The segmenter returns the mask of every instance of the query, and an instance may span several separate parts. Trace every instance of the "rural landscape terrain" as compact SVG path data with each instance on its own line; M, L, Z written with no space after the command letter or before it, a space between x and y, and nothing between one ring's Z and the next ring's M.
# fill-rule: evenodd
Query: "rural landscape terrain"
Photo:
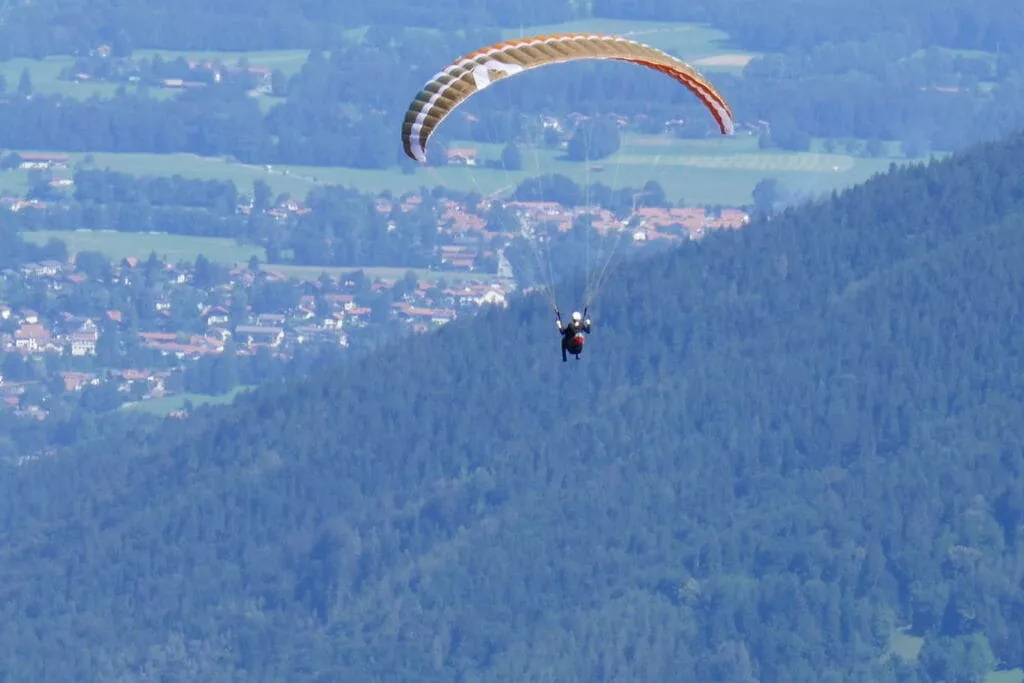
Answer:
M1024 683L1024 393L1020 326L1024 281L1024 15L1000 0L788 0L670 3L663 0L458 0L429 6L407 0L308 4L37 0L0 9L0 681L631 681ZM582 59L518 74L469 97L435 129L422 164L402 152L402 120L416 92L455 58L496 42L574 32L618 35L663 50L697 68L731 106L736 130L726 136L691 89L637 63ZM563 366L554 321L580 309L593 323L583 353Z

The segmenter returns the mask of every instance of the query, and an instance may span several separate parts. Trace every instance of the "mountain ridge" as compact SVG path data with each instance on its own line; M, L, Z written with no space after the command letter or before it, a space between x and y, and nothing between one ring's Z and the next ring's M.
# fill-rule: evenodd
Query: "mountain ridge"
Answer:
M1024 606L1019 590L1024 502L1022 335L1017 326L1024 285L1016 265L1024 253L1024 136L1017 135L929 165L893 170L853 189L620 269L605 288L583 360L562 365L549 312L539 300L518 301L295 382L270 386L157 431L21 469L5 486L0 651L33 653L0 666L13 678L117 680L139 670L175 677L326 680L667 680L939 680L956 672L1024 665L1024 638L1011 625ZM883 659L890 635L903 622L927 640L918 664ZM43 618L58 625L60 646L34 633Z

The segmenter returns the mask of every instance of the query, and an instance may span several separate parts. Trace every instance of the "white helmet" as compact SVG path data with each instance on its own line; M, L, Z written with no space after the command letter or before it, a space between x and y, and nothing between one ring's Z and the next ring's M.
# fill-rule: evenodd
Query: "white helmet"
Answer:
M571 317L573 322L577 323L581 321L582 317L581 313L577 311L578 312L573 312Z

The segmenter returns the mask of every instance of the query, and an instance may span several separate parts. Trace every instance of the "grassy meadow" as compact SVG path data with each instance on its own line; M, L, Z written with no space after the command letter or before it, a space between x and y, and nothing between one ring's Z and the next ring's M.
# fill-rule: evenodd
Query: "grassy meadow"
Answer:
M219 395L210 395L190 393L177 394L165 397L127 403L122 405L122 410L136 410L158 416L165 416L177 411L184 409L186 401L191 402L193 406L197 408L203 405L221 405L231 403L238 394L250 390L252 386L239 386L225 394Z
M869 158L838 151L826 152L819 141L809 153L759 149L756 137L740 134L733 137L683 140L666 136L626 135L617 154L589 165L566 161L560 151L522 148L523 170L513 172L469 166L419 167L411 175L394 170L360 170L351 168L246 164L219 157L202 157L191 154L171 154L69 153L74 164L90 156L95 167L136 174L229 180L245 193L258 178L268 183L274 191L302 199L313 186L332 184L351 186L367 192L389 191L399 194L438 185L494 195L504 195L524 179L544 173L560 173L579 183L601 182L612 187L639 186L655 178L673 201L693 204L734 206L751 203L753 189L763 178L775 178L790 191L815 194L856 184L896 163L905 163L893 144L883 157ZM17 192L25 187L24 171L0 172L0 189ZM480 161L499 158L502 145L456 142L452 145L476 148Z
M19 58L0 62L0 73L6 81L8 90L13 91L17 88L22 72L27 70L33 86L33 92L42 95L59 95L79 99L88 99L92 97L110 98L115 97L119 84L104 82L79 81L63 80L59 78L61 71L75 62L71 56L49 56L42 59ZM177 92L169 89L149 88L149 96L156 98L170 98ZM137 86L125 85L126 92L134 92Z
M119 85L114 83L64 80L60 78L61 71L75 62L72 56L59 55L38 59L21 58L0 62L0 73L6 81L9 90L15 89L24 70L28 70L35 93L46 95L59 95L79 99L94 97L111 98L116 96ZM250 65L278 69L289 76L300 70L310 50L283 50L240 52L185 52L165 50L134 50L132 56L134 60L151 59L158 54L165 60L169 61L182 57L186 59L218 61L227 65L235 64L242 58L248 59ZM177 95L177 90L167 88L151 87L147 91L150 98L169 98ZM266 110L283 99L261 94L259 101L262 108ZM124 85L126 92L133 93L137 91L137 85Z
M64 240L70 252L97 251L116 261L130 256L145 260L152 252L172 263L184 261L192 262L201 254L211 261L242 266L253 256L265 261L265 249L251 245L241 245L228 238L202 237L156 233L128 233L112 231L32 231L23 233L24 240L41 245L52 239ZM410 270L415 273L420 281L457 283L491 276L477 272L444 272L400 267L314 266L262 263L262 270L305 281L317 280L324 273L333 276L361 269L368 277L397 280L405 276Z
M274 50L243 52L215 51L199 51L193 52L166 50L142 49L133 51L132 56L133 60L150 59L158 55L165 61L172 61L179 58L183 58L187 60L219 62L225 65L233 65L244 59L253 67L263 67L280 70L286 75L290 76L298 72L306 61L310 51L306 49Z
M474 168L437 168L420 170L419 174L435 177L439 181L429 183L476 189L485 195L509 189L525 178L544 173L560 173L579 183L600 182L614 188L628 186L639 187L649 180L657 180L672 201L696 205L717 205L736 206L751 203L753 188L764 178L774 178L793 192L816 194L856 184L889 167L891 163L905 162L891 146L884 157L870 158L839 152L826 153L818 142L810 152L792 152L758 149L757 137L741 134L730 138L683 140L665 136L626 135L619 151L611 157L588 165L564 160L560 151L522 149L523 171L515 172ZM481 157L499 159L501 146L475 144Z
M264 248L251 245L241 245L227 238L189 236L160 233L136 233L109 231L32 231L22 233L24 240L41 245L52 239L59 239L67 244L69 252L96 251L114 260L130 257L145 259L153 252L171 264L183 261L192 262L201 254L211 261L234 264L246 264L254 255L263 262L267 256Z
M86 99L93 96L106 97L113 97L118 86L112 83L94 82L76 82L59 79L60 71L74 62L71 56L51 56L40 60L25 58L14 59L0 62L0 74L6 80L8 91L16 91L22 71L28 71L35 93L46 95L58 94L65 96Z
M483 279L495 279L493 274L478 272L455 272L399 267L321 266L312 266L285 264L264 264L262 270L280 274L287 278L309 281L317 280L324 273L335 277L342 274L360 270L369 278L395 281L401 279L411 270L420 282L436 283L442 281L449 284L454 284Z
M884 656L897 656L908 661L916 661L918 657L923 644L923 639L909 634L905 628L899 628L894 631L891 637L888 650ZM993 671L987 675L983 683L1024 683L1024 669L999 670Z

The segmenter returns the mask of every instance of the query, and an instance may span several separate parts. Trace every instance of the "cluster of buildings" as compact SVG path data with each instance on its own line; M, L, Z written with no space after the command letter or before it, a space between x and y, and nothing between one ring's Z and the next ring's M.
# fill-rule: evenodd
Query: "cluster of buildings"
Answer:
M48 304L49 316L30 308L0 301L0 356L13 355L28 359L52 355L62 358L64 391L75 392L102 381L118 381L121 392L143 384L142 398L157 398L167 394L166 379L191 361L225 352L229 344L237 356L253 355L263 348L277 359L287 360L299 346L313 344L348 346L351 332L378 322L402 323L413 333L426 332L482 305L504 305L512 285L498 278L469 280L441 288L429 280L418 281L413 288L408 282L377 279L360 288L352 277L343 275L304 283L305 292L292 304L275 311L254 313L251 306L238 308L233 302L238 291L260 282L287 282L287 276L271 267L255 272L247 267L229 270L230 279L193 298L202 301L194 310L175 310L175 289L194 287L194 269L190 264L161 264L160 282L149 301L153 308L145 324L129 323L133 301L121 309L98 310L83 316ZM73 258L69 263L46 261L26 264L18 271L6 271L0 276L6 282L21 278L25 283L44 283L50 303L59 301L74 286L128 287L146 264L132 257L114 264L110 283L89 283L86 275L76 269ZM135 336L138 346L170 360L157 369L145 367L152 354L139 354L139 367L102 367L113 356L123 362L125 338ZM19 400L28 383L0 375L0 408L28 410ZM105 355L100 347L107 333L116 339ZM403 282L402 292L388 292Z
M590 216L590 228L603 236L617 230L625 230L632 242L638 244L650 241L678 241L699 239L712 230L743 228L750 220L749 214L739 209L725 208L715 211L700 207L639 207L625 223L609 210L599 207L567 207L556 202L505 201L502 205L520 215L529 225L541 225L563 232L571 230L579 218ZM497 200L481 199L477 205L471 207L451 199L441 199L440 204L439 231L447 241L435 249L445 270L477 272L479 261L484 258L498 260L498 276L505 277L513 276L495 244L503 244L522 233L499 232L484 218ZM411 195L399 200L379 199L376 210L391 217L388 229L398 229L394 214L414 210L424 199L419 195Z
M82 314L63 311L51 304L79 286L128 287L148 265L130 257L113 264L111 282L90 283L87 275L76 268L74 254L67 263L48 261L26 264L17 271L5 271L0 278L44 282L48 302L46 314L0 297L0 355L35 357L51 354L63 358L63 389L71 393L100 382L116 382L121 391L142 392L142 399L168 394L167 379L191 361L232 350L237 355L256 354L261 348L285 360L301 345L328 344L346 347L354 330L378 323L403 324L410 332L425 332L484 305L503 305L514 286L513 272L502 251L523 224L496 226L486 220L498 199L482 198L472 205L442 197L437 206L439 243L434 252L437 269L451 273L461 284L439 287L433 282L442 272L415 282L379 278L366 285L345 274L306 282L296 302L279 310L254 312L251 307L238 306L236 294L261 282L288 281L287 266L236 267L230 270L228 281L198 292L193 265L162 263L159 281L145 305L154 308L142 317L133 309L138 303ZM601 207L567 207L555 202L506 201L503 206L528 224L564 232L575 228L584 217L595 232L604 235L617 231L636 246L653 241L678 241L698 239L711 230L740 228L750 219L739 209L710 210L698 207L638 208L624 221ZM170 360L158 369L146 368L143 354L138 367L103 367L103 358L118 354L129 337L135 337L133 347L153 351ZM401 230L402 214L415 210L426 198L415 193L396 198L386 194L376 199L376 210L387 218L387 230ZM32 410L18 398L24 386L0 375L0 409ZM37 169L68 169L67 155L20 154L20 166ZM311 211L300 201L289 199L267 211L279 221ZM45 204L16 198L0 198L0 202L13 212ZM117 337L116 345L101 351L105 333ZM195 296L183 298L175 295L178 289L192 289ZM181 310L183 299L192 302L189 310ZM244 204L237 209L242 213L252 208Z

